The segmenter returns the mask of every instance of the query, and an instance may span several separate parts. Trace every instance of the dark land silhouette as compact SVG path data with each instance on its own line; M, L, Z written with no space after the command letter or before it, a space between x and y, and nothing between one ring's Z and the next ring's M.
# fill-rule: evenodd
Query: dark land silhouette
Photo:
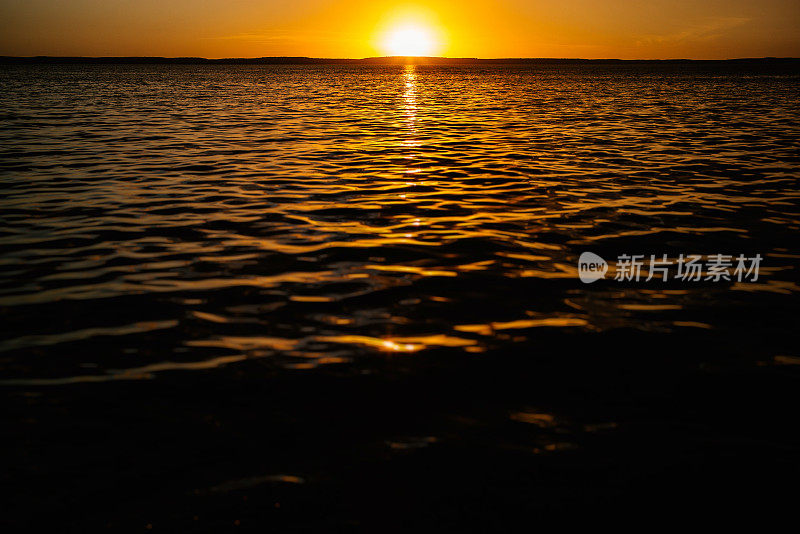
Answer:
M569 65L592 64L652 64L656 65L677 64L762 65L796 67L800 65L800 58L777 58L773 57L755 58L739 58L718 60L668 59L641 59L627 60L610 58L605 59L557 58L463 58L386 56L355 59L347 58L322 58L281 56L249 58L225 58L213 59L197 57L136 57L40 56L21 57L17 56L0 56L0 63L11 64L164 64L213 65L239 64L250 65L279 65L283 64L292 65L385 65L413 63L421 65L532 64L560 64Z

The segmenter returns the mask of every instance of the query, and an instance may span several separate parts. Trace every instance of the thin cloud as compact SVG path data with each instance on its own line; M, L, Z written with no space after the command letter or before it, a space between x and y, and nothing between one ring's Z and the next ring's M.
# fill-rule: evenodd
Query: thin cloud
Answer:
M275 30L252 32L246 32L230 35L201 37L201 39L210 40L237 41L242 41L256 43L268 43L292 41L307 41L311 39L318 40L333 40L336 35L334 32L324 32L316 31L312 32L304 31L275 29Z
M730 30L747 24L751 19L740 17L724 17L711 20L701 24L697 24L676 32L660 35L648 35L639 40L637 44L641 45L683 42L711 41L717 39Z

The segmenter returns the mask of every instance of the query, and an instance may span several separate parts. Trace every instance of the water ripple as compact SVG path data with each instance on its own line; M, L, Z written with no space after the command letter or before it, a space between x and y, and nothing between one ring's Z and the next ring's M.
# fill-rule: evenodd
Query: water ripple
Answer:
M798 76L681 72L679 67L596 66L592 67L103 66L23 67L7 67L0 75L3 126L1 130L0 312L8 333L0 343L8 381L38 384L148 377L171 369L201 369L256 357L291 370L444 350L464 354L506 349L532 350L542 329L584 336L616 328L677 332L695 328L735 336L745 320L757 336L797 321L797 234L800 229L799 82ZM608 258L624 254L763 254L765 271L757 284L629 285L582 286L576 276L576 257L588 248Z

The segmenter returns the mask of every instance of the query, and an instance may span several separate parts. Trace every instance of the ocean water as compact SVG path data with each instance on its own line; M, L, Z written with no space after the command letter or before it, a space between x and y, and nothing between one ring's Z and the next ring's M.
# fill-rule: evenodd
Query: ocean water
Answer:
M720 521L752 512L760 521L794 509L800 445L795 428L800 357L797 350L800 199L800 76L789 68L720 64L528 65L437 66L5 65L0 70L0 391L4 406L1 485L11 489L2 519L12 530L222 532L233 530L309 532L500 532L554 520L621 521L635 517ZM624 278L623 254L672 260L701 254L702 280ZM709 257L718 254L761 258L758 275L715 280ZM582 283L577 262L587 251L608 261L605 279Z
M608 333L670 335L675 340L700 334L760 348L755 358L793 358L798 311L798 231L800 227L800 78L794 72L686 65L414 66L72 66L5 66L0 74L0 220L0 314L4 332L0 345L4 384L41 385L126 379L158 379L164 373L227 368L254 359L270 374L324 368L364 373L385 362L445 353L456 358L489 358L498 353L537 354L544 338L562 343L564 359ZM578 281L577 260L587 250L612 261L621 255L758 254L763 258L757 281Z

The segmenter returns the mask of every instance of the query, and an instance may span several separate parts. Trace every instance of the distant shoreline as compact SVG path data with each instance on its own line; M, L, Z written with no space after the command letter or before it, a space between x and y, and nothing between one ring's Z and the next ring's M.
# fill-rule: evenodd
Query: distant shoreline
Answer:
M774 57L726 59L722 60L690 59L636 59L632 60L612 59L546 58L496 58L492 59L474 58L418 57L374 57L359 59L349 59L294 57L231 58L211 59L195 57L96 57L74 56L34 56L30 57L8 56L0 56L0 64L143 64L208 65L393 65L408 64L431 65L464 65L487 64L528 65L557 65L590 64L610 65L619 64L651 64L655 65L674 64L716 64L800 66L800 58L778 58Z

